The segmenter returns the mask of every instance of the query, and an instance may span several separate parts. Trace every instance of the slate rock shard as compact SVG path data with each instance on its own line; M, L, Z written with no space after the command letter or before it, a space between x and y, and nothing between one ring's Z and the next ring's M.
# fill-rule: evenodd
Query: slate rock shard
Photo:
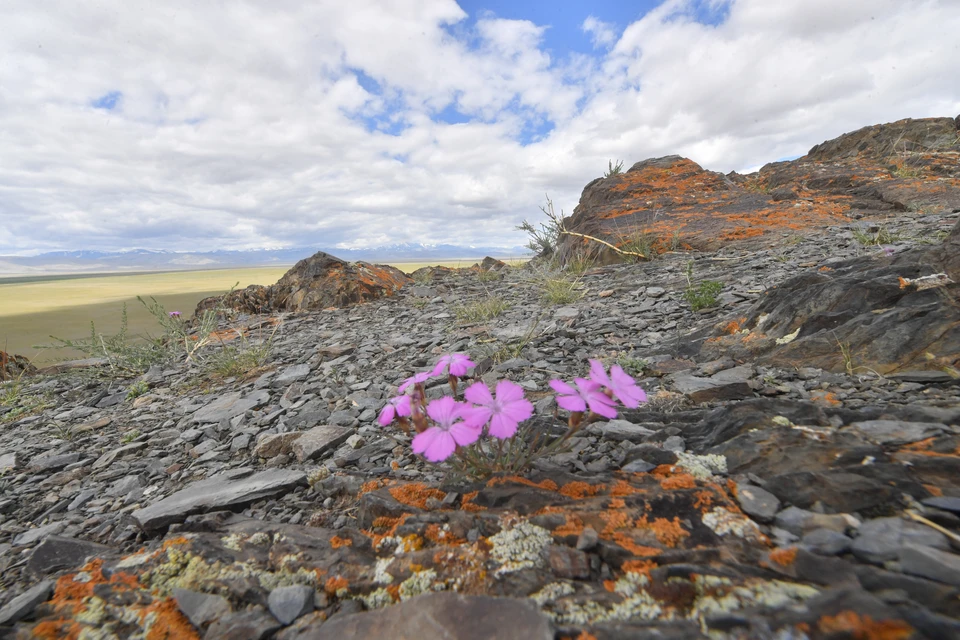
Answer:
M252 285L242 290L231 292L221 302L226 308L248 313L258 313L292 311L315 311L330 308L340 308L392 295L403 286L411 281L410 277L394 267L363 262L350 263L323 252L318 252L312 256L300 261L276 283L270 286ZM205 310L214 309L221 303L218 297L203 299L197 306L196 315L202 314Z
M307 477L302 472L273 469L235 480L224 477L214 477L194 483L172 495L142 509L134 511L132 516L143 530L155 530L176 522L181 522L188 516L196 513L245 505L259 499L283 493L304 482Z
M909 119L867 127L814 146L807 155L791 161L770 163L749 176L711 172L689 159L674 155L640 161L623 173L589 182L566 224L569 231L592 236L622 247L643 236L655 251L687 247L713 249L731 242L761 247L780 239L780 233L795 233L844 222L852 214L867 216L925 208L960 209L960 138L953 118ZM574 235L561 238L559 254L566 260L585 254L619 262L619 257L599 244Z

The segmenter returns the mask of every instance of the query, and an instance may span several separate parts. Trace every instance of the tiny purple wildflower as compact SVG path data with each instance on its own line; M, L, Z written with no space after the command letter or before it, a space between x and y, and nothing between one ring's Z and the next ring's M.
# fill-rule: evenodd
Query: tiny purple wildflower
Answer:
M477 424L481 426L489 421L488 433L492 436L501 439L507 439L515 434L519 423L533 416L533 405L523 397L524 393L522 387L508 380L502 380L497 383L494 397L485 383L478 382L465 389L464 396L467 400L477 405L465 418L468 424Z
M408 388L413 385L419 384L424 382L432 376L431 372L422 372L414 375L407 379L399 386L398 390L401 394Z
M468 405L457 402L451 397L446 396L428 403L427 413L435 424L413 438L412 447L414 453L421 454L430 462L439 462L447 459L455 450L457 446L465 446L473 443L479 438L481 429L467 424L461 420Z
M582 412L589 408L591 412L609 419L615 418L617 414L613 401L602 392L600 384L591 380L576 377L575 382L576 388L558 379L551 380L550 385L558 394L556 400L560 407L573 412Z
M390 399L387 404L381 411L378 418L378 423L382 426L387 426L393 421L395 417L407 417L411 415L410 396L402 395L397 397Z
M590 360L591 366L591 380L607 388L628 408L635 408L647 400L646 393L637 385L632 377L625 373L619 365L613 365L608 375L602 363L597 360Z
M181 316L181 312L177 311L172 311L167 314L171 317L175 317L178 318Z
M470 360L469 356L459 353L454 353L441 356L433 370L430 373L431 376L438 376L443 374L444 370L450 369L448 374L459 377L464 376L469 368L474 367L475 363Z
M887 247L883 247L883 251L886 256L890 256L894 254L896 252L895 248L890 246L885 246Z

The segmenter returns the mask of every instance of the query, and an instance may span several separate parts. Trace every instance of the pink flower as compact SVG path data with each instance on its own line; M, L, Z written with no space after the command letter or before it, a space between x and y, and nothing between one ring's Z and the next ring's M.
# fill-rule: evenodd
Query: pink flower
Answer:
M381 426L388 426L397 416L404 417L411 416L410 396L403 395L390 399L379 415L378 421Z
M619 365L613 365L608 376L602 363L597 360L590 360L591 366L591 380L607 388L628 408L635 408L647 400L646 393L637 385L632 377L625 373Z
M413 385L420 384L424 382L434 375L430 372L421 372L407 379L399 386L398 390L401 394L408 388Z
M559 394L556 399L560 407L573 412L583 412L589 407L590 411L604 417L611 419L615 418L617 414L613 401L602 392L600 384L591 380L580 378L575 379L576 388L558 379L551 380L550 386Z
M432 376L440 376L449 366L449 374L458 377L464 376L469 368L474 367L475 363L471 361L467 355L459 353L444 355L443 354L430 374Z
M496 387L496 398L492 396L488 386L482 382L478 382L465 389L464 398L476 405L465 417L469 424L477 424L481 426L489 421L488 433L492 436L503 440L514 435L519 423L533 416L533 405L523 397L523 389L518 385L508 380L501 380Z
M181 312L177 311L173 311L168 313L169 316L178 318L181 316Z
M455 450L457 446L465 446L473 443L480 437L481 428L471 426L461 420L468 405L456 402L452 397L446 396L428 403L427 414L434 421L435 425L428 428L413 438L412 445L413 452L421 454L430 462L439 462L448 458Z

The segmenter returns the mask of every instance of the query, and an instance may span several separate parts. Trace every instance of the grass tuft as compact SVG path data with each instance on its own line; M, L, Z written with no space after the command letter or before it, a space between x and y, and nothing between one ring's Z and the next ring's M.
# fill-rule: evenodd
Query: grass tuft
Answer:
M458 321L462 323L470 323L485 322L494 318L502 314L510 305L502 298L498 296L487 296L486 298L470 303L454 307L454 311Z

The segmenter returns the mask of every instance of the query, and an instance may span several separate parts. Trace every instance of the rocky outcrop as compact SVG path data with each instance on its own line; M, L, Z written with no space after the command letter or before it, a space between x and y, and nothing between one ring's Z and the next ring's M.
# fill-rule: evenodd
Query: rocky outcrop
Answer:
M17 379L24 375L28 375L37 372L35 368L25 356L10 354L0 350L0 381L13 380Z
M270 286L252 285L242 290L232 292L223 297L206 298L199 303L196 310L197 317L206 310L222 307L248 313L262 313L292 311L314 311L329 308L340 308L394 294L403 285L410 282L410 278L394 267L363 262L350 263L323 252L319 252L308 258L300 261L275 284Z
M640 161L624 173L589 182L566 225L569 231L593 236L630 250L659 251L688 247L711 249L730 244L764 247L783 236L837 224L855 218L880 216L899 211L947 211L960 209L960 132L953 118L929 118L872 126L814 146L807 155L792 161L767 164L755 175L723 174L705 170L689 159L673 156ZM601 245L576 236L564 236L559 251L566 259L582 254L614 259L615 254Z
M724 355L776 366L818 367L834 371L873 371L885 374L927 370L938 373L946 380L960 376L960 221L940 245L905 250L888 255L881 252L801 274L772 289L744 316L735 320L736 327L732 332L724 322L699 347L703 357L712 358ZM696 340L687 345L697 348Z

